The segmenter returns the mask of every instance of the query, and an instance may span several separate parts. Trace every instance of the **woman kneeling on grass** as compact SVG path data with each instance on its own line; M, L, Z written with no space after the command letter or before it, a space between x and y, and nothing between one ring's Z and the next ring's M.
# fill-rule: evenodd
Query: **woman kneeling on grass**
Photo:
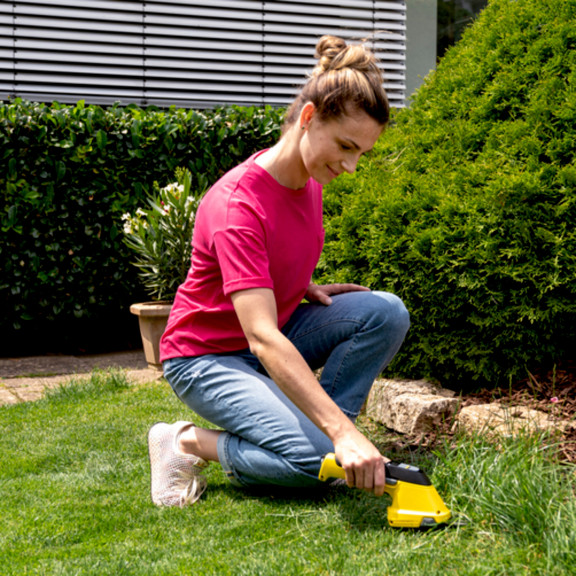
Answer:
M191 271L177 293L161 346L164 374L178 397L200 416L220 427L222 431L198 428L192 422L158 423L149 432L152 498L157 505L182 506L195 502L207 486L202 471L209 461L219 461L232 484L244 487L271 485L306 488L320 485L318 475L323 454L334 452L345 470L347 485L383 495L385 483L384 457L354 424L373 382L398 351L409 328L409 315L399 297L352 284L316 285L310 282L323 247L322 187L343 172L354 173L359 157L373 147L389 120L389 106L375 58L364 46L347 45L342 39L327 36L320 39L315 53L320 62L287 113L281 140L271 148L256 154L221 178L203 198L195 220ZM323 366L320 382L312 372Z

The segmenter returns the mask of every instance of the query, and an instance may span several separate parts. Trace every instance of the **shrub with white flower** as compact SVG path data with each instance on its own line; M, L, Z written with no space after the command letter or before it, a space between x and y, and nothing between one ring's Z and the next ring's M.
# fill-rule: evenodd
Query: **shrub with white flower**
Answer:
M190 266L191 242L195 216L198 205L207 187L205 178L199 177L199 192L192 191L192 174L188 169L177 168L175 172L176 181L161 188L155 182L152 194L148 197L149 208L138 208L134 214L127 213L122 216L125 244L135 252L136 257L133 263L139 270L139 275L146 290L153 300L172 300L178 287L185 279Z

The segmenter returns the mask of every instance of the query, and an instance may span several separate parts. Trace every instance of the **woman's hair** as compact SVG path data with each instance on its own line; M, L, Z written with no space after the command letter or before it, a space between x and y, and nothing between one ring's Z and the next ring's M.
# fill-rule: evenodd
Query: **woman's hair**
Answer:
M323 36L317 44L315 56L318 62L300 93L287 111L285 119L285 129L296 122L305 103L312 102L316 109L316 113L321 120L325 121L338 118L343 115L352 113L356 110L362 110L384 127L388 123L389 117L389 104L383 85L383 78L375 57L364 45L348 45L343 39L332 36Z

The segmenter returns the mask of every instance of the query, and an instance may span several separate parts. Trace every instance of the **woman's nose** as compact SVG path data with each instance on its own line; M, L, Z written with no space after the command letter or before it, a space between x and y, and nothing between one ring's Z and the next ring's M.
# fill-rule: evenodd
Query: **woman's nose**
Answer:
M342 165L343 169L347 172L351 174L353 174L355 171L359 160L359 156L354 155L354 156L347 157L343 160Z

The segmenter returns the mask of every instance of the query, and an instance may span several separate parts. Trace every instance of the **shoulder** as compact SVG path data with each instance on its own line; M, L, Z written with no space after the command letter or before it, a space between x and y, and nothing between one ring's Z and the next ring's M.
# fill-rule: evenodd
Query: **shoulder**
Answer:
M206 201L217 201L220 203L224 200L229 199L239 193L248 193L253 190L259 190L263 185L263 171L254 161L258 154L255 154L239 165L229 171L220 178L210 189L205 196Z

